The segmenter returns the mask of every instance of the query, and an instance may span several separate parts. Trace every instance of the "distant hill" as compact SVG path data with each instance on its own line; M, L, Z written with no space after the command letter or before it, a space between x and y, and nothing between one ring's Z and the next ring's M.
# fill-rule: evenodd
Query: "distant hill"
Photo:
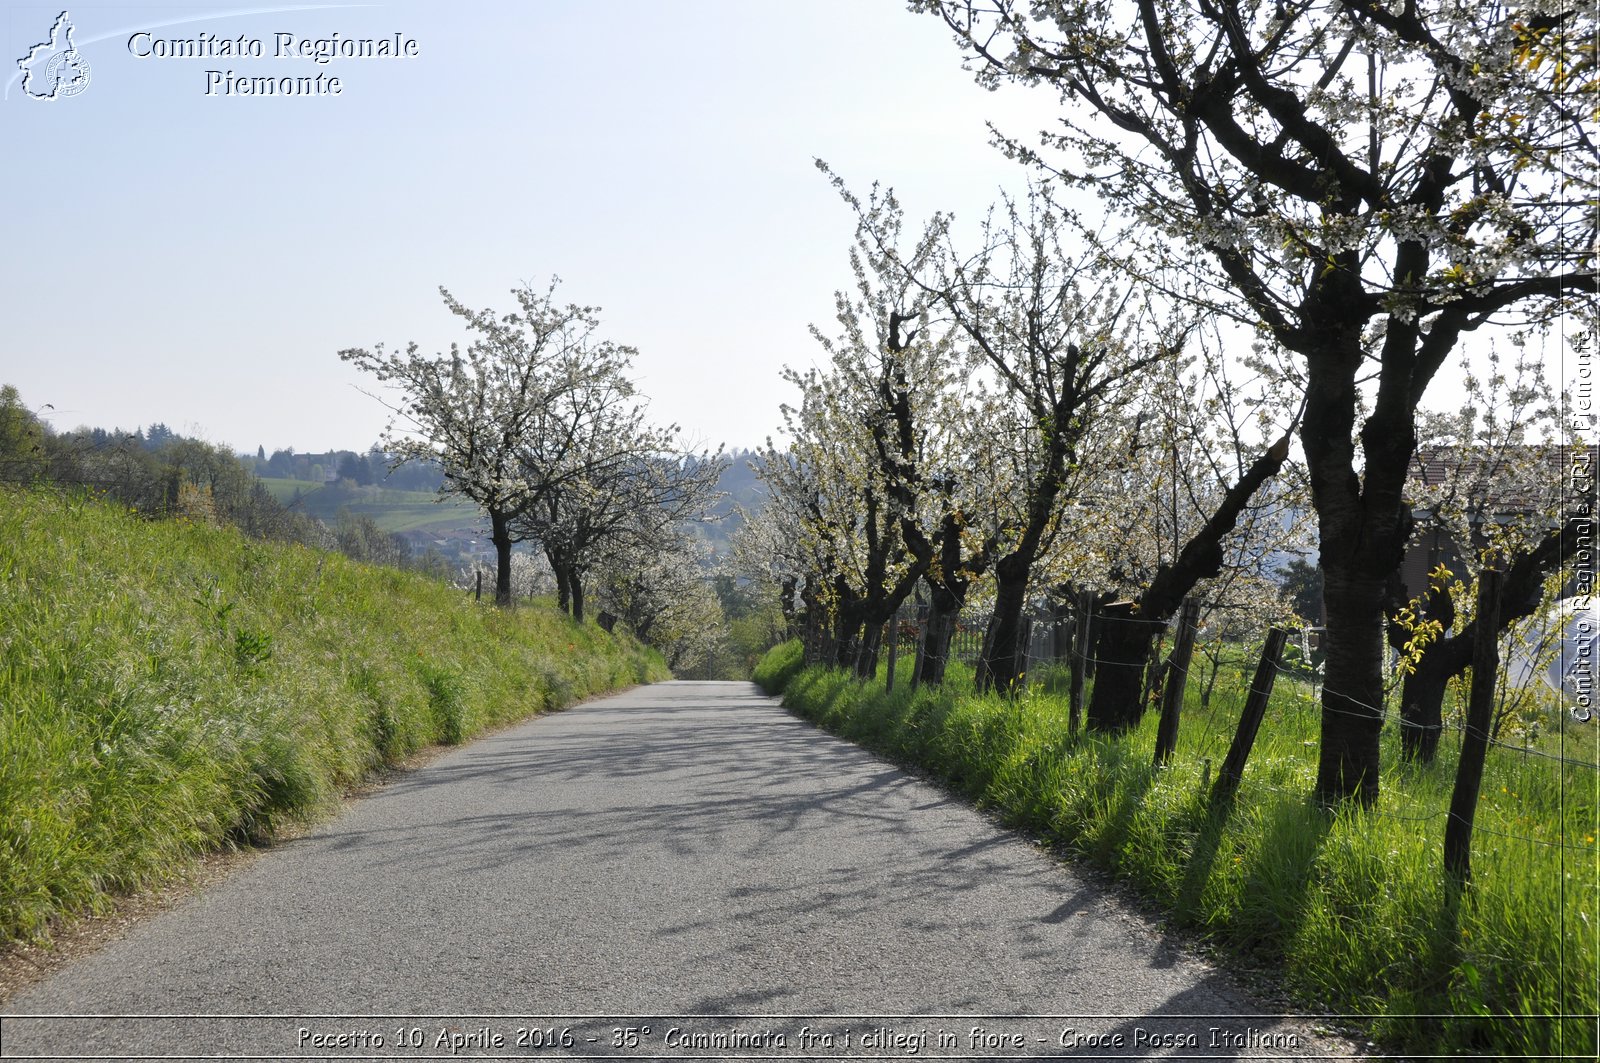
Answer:
M256 472L276 500L334 526L342 513L370 517L380 530L405 537L415 556L432 551L455 563L493 555L488 543L489 526L478 507L469 502L437 493L443 478L439 467L415 462L389 472L387 455L375 448L362 455L350 450L300 454L291 449L276 451L271 457L241 455L241 461ZM737 510L758 511L766 504L767 492L751 465L760 463L757 451L731 451L731 462L718 481L723 496L713 511L713 521L695 526L695 532L720 559L729 555L733 533L744 523Z
M382 531L396 533L486 526L476 505L462 499L439 495L436 491L398 490L379 485L361 486L345 479L328 483L278 478L262 478L262 483L275 498L292 508L297 508L331 525L335 524L341 511L370 516Z
M744 522L738 511L759 512L765 505L769 493L751 466L761 463L757 451L731 451L732 462L719 478L718 487L724 496L713 510L714 521L695 526L694 530L698 537L710 545L717 558L727 557L731 551L732 537Z
M276 450L267 458L263 447L255 455L239 454L241 463L263 480L283 480L298 481L316 486L347 480L360 487L379 486L406 491L436 492L442 482L442 470L434 463L410 462L390 470L391 456L375 445L366 452L342 450L337 451L298 453L292 448Z
M240 461L257 475L267 490L284 505L336 527L342 515L370 518L380 530L404 538L414 558L434 554L454 565L492 556L488 522L476 505L462 499L441 495L442 469L431 463L412 462L390 470L390 456L376 446L365 453L342 451L298 453L291 448L276 451L268 458L262 449L256 455L240 454Z

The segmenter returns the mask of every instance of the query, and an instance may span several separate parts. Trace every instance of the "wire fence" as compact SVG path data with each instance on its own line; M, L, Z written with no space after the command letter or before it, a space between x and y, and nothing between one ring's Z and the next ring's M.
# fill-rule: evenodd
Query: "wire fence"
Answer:
M1092 608L1087 614L1091 638L1077 638L1082 617L1069 610L1034 610L1025 619L1018 645L1018 670L1036 680L1078 669L1089 675L1105 664L1138 664L1146 669L1145 700L1151 701L1162 683L1187 684L1195 672L1195 663L1167 668L1160 651L1177 641L1179 619L1155 626L1153 656L1137 662L1109 661L1093 649L1092 634L1102 623L1152 623ZM1270 713L1281 722L1284 712L1298 716L1297 727L1317 726L1326 716L1358 717L1392 736L1420 727L1464 739L1468 730L1465 719L1445 717L1437 726L1405 719L1387 699L1378 703L1327 688L1315 657L1322 629L1308 628L1290 632L1298 652L1294 661L1272 660ZM1519 758L1524 768L1562 774L1570 769L1586 780L1577 796L1600 800L1600 768L1588 743L1589 757L1570 756L1489 736L1485 744L1501 758ZM1205 697L1199 710L1187 709L1190 751L1208 765L1220 759L1230 740L1230 724L1239 706L1235 696ZM904 674L928 634L927 610L903 609L885 626L878 661L897 660ZM1470 823L1474 835L1488 840L1472 845L1477 852L1492 842L1511 842L1594 858L1597 851L1592 841L1574 845L1566 836L1567 824L1554 821L1543 834L1507 831L1480 821ZM986 613L968 613L958 619L948 648L948 660L975 668L983 655L992 617ZM1461 820L1449 807L1437 807L1409 795L1397 798L1391 787L1383 799L1413 802L1397 806L1381 803L1363 809L1363 814L1414 825ZM1249 666L1262 652L1258 642L1222 643L1218 638L1208 645L1208 679L1220 672ZM1298 801L1306 800L1316 760L1309 755L1297 770L1307 783L1307 790L1290 790L1271 782L1258 770L1249 778L1248 787ZM1546 717L1567 717L1566 708L1552 690L1545 711ZM1189 632L1197 637L1208 633L1205 624L1195 623ZM1561 725L1584 726L1574 718L1560 720Z
M1167 669L1159 654L1178 637L1178 618L1158 624L1096 609L1087 614L1093 632L1100 624L1127 623L1154 625L1154 656L1140 661L1106 661L1087 640L1075 638L1081 619L1075 612L1035 610L1024 618L1024 631L1018 645L1018 671L1030 677L1049 676L1065 669L1079 668L1091 675L1103 664L1139 664L1148 670L1144 697L1149 702L1165 683L1186 684L1195 673L1195 664ZM1375 723L1385 734L1427 729L1458 738L1467 734L1466 720L1447 717L1435 725L1404 718L1387 700L1378 704L1325 686L1315 650L1324 633L1319 627L1290 631L1298 654L1293 661L1274 661L1274 678L1289 681L1275 685L1272 712L1290 712L1304 723L1330 716L1349 716ZM1190 707L1184 715L1191 732L1185 743L1205 760L1219 759L1230 738L1238 706L1206 693L1198 710ZM879 660L914 658L926 634L926 610L905 609L886 625ZM1485 742L1501 756L1522 757L1523 762L1595 775L1600 769L1594 757L1569 756L1491 735ZM988 613L964 613L955 624L946 658L976 668L984 651L992 617ZM1247 665L1261 650L1257 644L1225 644L1216 639L1206 646L1205 678L1213 682L1221 673ZM1447 807L1416 815L1371 807L1370 813L1411 821L1439 820L1451 815ZM1566 715L1557 693L1549 692L1545 712L1547 719ZM1510 836L1498 835L1561 848L1560 842L1528 836ZM1206 633L1205 623L1191 629L1195 637Z
M1354 695L1329 690L1322 681L1322 665L1311 663L1325 631L1320 626L1291 630L1300 656L1293 662L1276 662L1277 676L1291 681L1290 694L1274 704L1299 711L1359 717L1404 730L1434 730L1458 736L1466 731L1462 719L1446 717L1437 726L1407 719L1389 704L1374 705ZM1018 649L1018 672L1035 676L1074 666L1083 667L1090 676L1100 664L1150 664L1148 659L1132 662L1107 660L1074 639L1078 616L1036 610L1024 616L1024 637ZM947 659L975 668L983 654L992 614L973 611L958 617L949 646ZM879 657L887 659L893 642L895 655L902 659L915 655L926 634L926 610L901 609L887 625ZM1488 745L1520 755L1600 772L1600 762L1556 754L1491 737ZM1156 649L1161 650L1170 638L1175 643L1180 619L1176 616L1164 623L1132 619L1095 609L1090 615L1090 624L1123 623L1157 626ZM1212 658L1211 668L1219 672L1253 661L1261 651L1259 641L1231 643L1231 654ZM1537 694L1554 707L1562 695L1537 689ZM1178 681L1188 682L1195 665L1175 670ZM1208 632L1208 625L1199 622L1191 628L1196 639ZM1499 677L1503 688L1507 678Z

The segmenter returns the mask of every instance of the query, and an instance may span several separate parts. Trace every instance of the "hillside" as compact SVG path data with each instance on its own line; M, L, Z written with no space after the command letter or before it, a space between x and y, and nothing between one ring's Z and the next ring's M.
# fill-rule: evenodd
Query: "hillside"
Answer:
M655 653L540 607L501 612L412 572L366 566L307 547L254 542L234 531L191 522L142 520L123 507L85 502L49 491L0 489L0 746L0 942L42 936L62 916L102 909L111 896L160 880L205 849L269 837L285 820L314 814L368 775L429 744L460 742L483 728L563 706L588 695L668 675Z

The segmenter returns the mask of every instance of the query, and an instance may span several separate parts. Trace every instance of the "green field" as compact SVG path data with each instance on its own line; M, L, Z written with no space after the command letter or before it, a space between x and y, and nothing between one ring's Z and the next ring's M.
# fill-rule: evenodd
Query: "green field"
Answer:
M370 517L382 531L396 533L434 529L443 531L486 524L477 506L459 499L444 498L432 492L391 490L378 487L348 487L282 478L262 478L261 482L277 501L287 504L300 492L300 509L332 526L341 511Z

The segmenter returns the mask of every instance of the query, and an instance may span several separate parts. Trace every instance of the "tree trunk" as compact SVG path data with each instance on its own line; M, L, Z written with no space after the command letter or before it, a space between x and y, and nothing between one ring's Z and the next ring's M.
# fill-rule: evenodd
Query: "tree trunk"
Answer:
M1327 337L1307 358L1308 376L1303 442L1318 525L1326 616L1326 656L1316 800L1327 807L1352 799L1371 808L1379 794L1379 737L1382 721L1386 589L1401 560L1412 522L1403 494L1415 445L1414 404L1403 379L1390 379L1387 368L1373 412L1360 430L1360 463L1354 436L1358 399L1356 380L1364 359L1358 336L1349 322L1353 296L1338 289L1351 281L1341 274L1322 287L1314 321ZM1385 348L1405 340L1404 331L1392 327Z
M1452 883L1464 884L1470 877L1470 848L1474 817L1479 798L1488 745L1492 740L1490 725L1499 663L1497 610L1499 594L1499 573L1491 568L1481 572L1476 605L1477 618L1481 621L1476 627L1472 658L1473 674L1456 780L1452 793L1444 840L1444 865Z
M829 629L826 620L826 610L809 584L800 591L802 609L800 615L803 650L803 662L808 666L821 664L831 660L831 647L827 646Z
M919 561L910 565L894 585L885 587L880 584L875 587L871 598L863 600L861 610L864 629L855 664L858 676L865 679L875 676L885 628L898 614L901 607L922 579L927 567Z
M1435 758L1442 729L1442 707L1449 680L1463 670L1470 661L1470 641L1452 637L1437 647L1431 647L1417 663L1415 671L1406 676L1402 685L1400 717L1401 721L1402 756L1405 760L1431 763Z
M1165 649L1164 642L1165 631L1163 626L1147 653L1145 672L1141 688L1139 711L1141 715L1153 704L1164 682L1164 674L1162 662L1162 655Z
M818 611L808 619L806 627L804 660L807 665L833 665L836 648L832 625L828 621L825 613Z
M796 637L799 627L799 621L795 601L798 584L798 579L792 575L783 579L779 594L780 612L785 622L785 639Z
M1012 554L996 565L997 588L995 608L985 640L986 652L979 664L976 686L980 694L995 689L1009 693L1021 670L1017 649L1031 566L1031 558L1024 559L1018 554Z
M552 562L552 569L557 585L558 608L564 613L570 614L571 594L566 572L564 567L558 567Z
M1382 727L1385 590L1387 572L1376 577L1353 574L1324 564L1324 590L1328 621L1326 633L1326 677L1322 700L1321 745L1315 797L1326 806L1354 798L1367 808L1376 805L1379 788L1379 739Z
M1181 604L1201 580L1219 575L1225 560L1222 543L1236 525L1239 516L1260 487L1280 470L1289 453L1290 436L1288 432L1257 457L1230 488L1204 525L1186 540L1171 564L1161 564L1136 605L1107 615L1100 625L1096 653L1096 681L1088 715L1090 729L1116 732L1136 726L1145 710L1142 668L1152 658L1152 645Z
M1146 665L1150 658L1156 637L1164 628L1164 621L1134 619L1131 603L1120 603L1102 608L1096 624L1097 634L1093 656L1096 660L1095 684L1087 712L1088 728L1095 731L1109 733L1125 731L1137 725L1143 714L1143 685Z
M490 511L491 525L491 541L495 548L497 561L495 600L496 606L509 607L512 603L511 578L511 556L513 541L510 532L510 516L503 511Z
M930 595L931 603L927 619L922 652L920 656L920 669L916 677L916 682L937 686L943 682L952 641L963 600L945 588L933 587Z
M948 663L950 648L972 579L987 567L993 541L986 541L969 555L965 551L962 518L952 511L943 515L935 539L927 540L913 521L903 520L903 539L912 550L923 573L923 581L931 595L924 637L918 651L918 662L912 683L942 684Z
M1219 674L1221 665L1220 657L1208 654L1207 661L1209 668L1200 699L1200 708L1204 710L1209 708L1211 700Z
M854 664L857 677L869 680L875 676L884 630L884 623L869 619L864 625Z
M1404 679L1401 698L1402 748L1404 759L1430 763L1434 759L1442 726L1442 704L1449 680L1463 673L1471 662L1477 622L1476 617L1457 633L1428 644L1412 673ZM1542 602L1544 576L1572 557L1589 538L1585 521L1579 517L1550 532L1542 541L1513 559L1501 581L1496 610L1499 631L1503 632L1512 622L1533 614ZM1427 616L1440 619L1448 629L1454 622L1454 610L1446 611L1449 595L1443 595L1439 606L1430 606Z
M584 591L580 572L568 558L565 551L553 550L547 546L545 553L556 581L559 608L581 624L584 616Z
M574 570L569 573L571 616L578 623L583 623L585 600L581 574Z
M832 641L834 651L830 662L831 666L842 669L853 669L859 652L862 622L856 609L852 608L846 611L842 611L836 623Z

